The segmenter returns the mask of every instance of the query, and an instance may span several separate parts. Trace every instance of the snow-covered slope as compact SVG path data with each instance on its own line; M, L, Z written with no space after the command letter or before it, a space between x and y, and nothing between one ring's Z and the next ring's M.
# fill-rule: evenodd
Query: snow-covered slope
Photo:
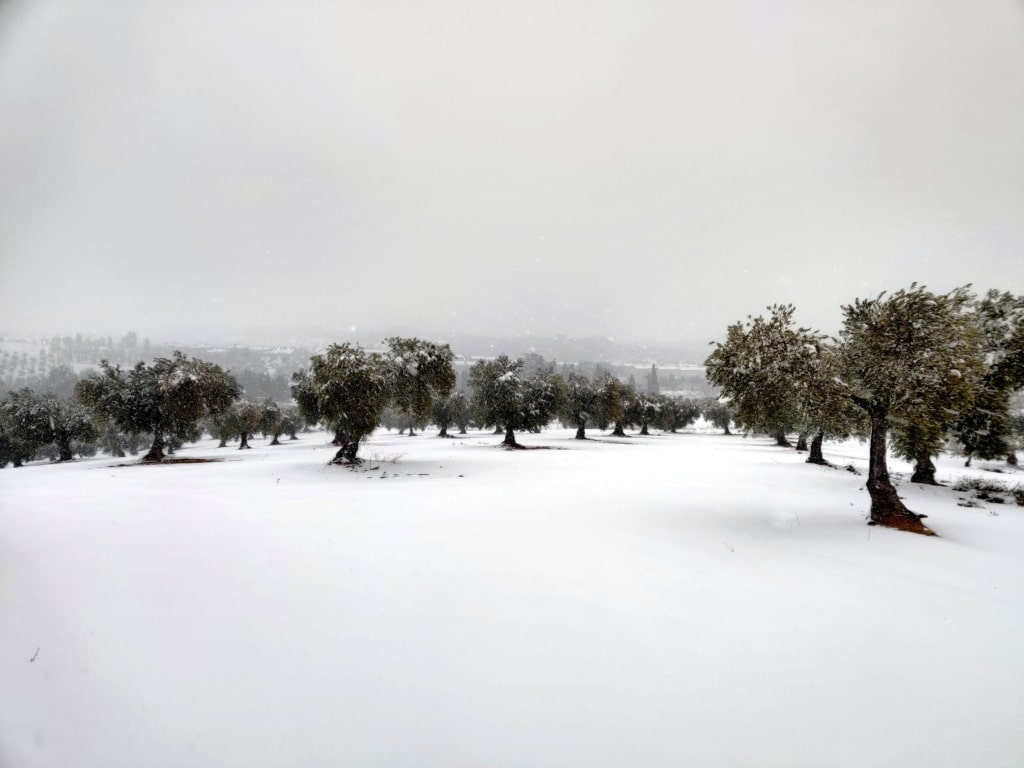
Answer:
M691 434L580 443L558 430L521 439L544 450L506 452L484 433L454 440L377 434L361 452L375 459L356 471L325 465L333 452L321 435L245 452L200 445L180 455L222 457L220 463L117 467L107 458L0 471L0 765L9 768L224 766L858 766L982 767L1024 765L1024 510L1016 506L960 508L951 489L900 486L911 508L927 514L938 539L867 527L863 476L804 464L803 457L756 439ZM852 442L825 451L836 463L864 466L867 448Z

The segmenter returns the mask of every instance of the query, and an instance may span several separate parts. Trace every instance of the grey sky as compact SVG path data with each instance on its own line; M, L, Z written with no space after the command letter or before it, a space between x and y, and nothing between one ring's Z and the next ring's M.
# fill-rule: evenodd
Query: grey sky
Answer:
M832 331L839 323L839 304L918 281L940 290L966 282L1024 293L1024 4L1007 0L604 2L284 2L193 0L78 2L0 0L0 332L91 330L224 340L266 326L399 327L424 335L454 332L603 334L634 340L719 339L726 325L773 302L794 302L802 321Z

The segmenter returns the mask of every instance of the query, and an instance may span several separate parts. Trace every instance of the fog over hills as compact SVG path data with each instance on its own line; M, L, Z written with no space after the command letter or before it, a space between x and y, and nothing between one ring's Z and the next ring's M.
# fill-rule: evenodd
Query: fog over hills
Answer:
M609 338L676 347L720 337L727 325L776 303L796 303L799 322L834 333L841 304L919 282L938 292L968 282L1024 294L1024 6L1003 0L879 3L797 0L779 6L751 0L528 3L448 0L425 4L242 1L150 2L7 0L0 4L0 333L116 335L130 328L152 339L249 343L274 328L380 329L433 338L465 336Z

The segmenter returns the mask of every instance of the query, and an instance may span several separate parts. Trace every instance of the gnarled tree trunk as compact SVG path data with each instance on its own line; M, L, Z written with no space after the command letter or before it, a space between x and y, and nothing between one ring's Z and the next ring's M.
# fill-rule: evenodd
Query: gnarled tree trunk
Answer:
M911 478L911 482L932 485L942 485L935 479L936 467L932 460L930 454L923 453L917 457L914 473Z
M621 421L616 421L612 432L612 436L622 437L626 437L623 424Z
M797 443L795 449L798 452L805 452L808 450L807 441L807 434L803 432L798 434Z
M649 434L648 426L647 422L643 422L639 434L643 436L648 436Z
M576 419L577 429L575 439L582 440L586 439L585 428L586 424L585 420L581 419Z
M869 471L866 486L871 498L870 524L884 526L927 535L935 534L921 522L922 516L912 512L903 504L891 482L887 468L886 444L888 425L888 414L886 410L877 406L868 410L871 421L871 432L869 448Z
M516 440L512 426L508 426L505 430L502 445L509 448L517 448L521 447Z
M828 466L828 462L824 459L822 451L823 437L823 432L818 431L813 437L810 444L810 450L807 462L824 466Z
M57 444L59 454L58 461L61 462L71 461L74 459L70 443L70 439L58 439Z
M250 449L251 447L248 443L248 434L246 431L242 431L240 441L239 450L244 449Z
M361 463L361 460L357 456L359 445L359 440L348 434L338 431L335 438L339 440L339 449L331 463L337 464L352 465Z
M777 446L789 448L793 447L791 442L787 438L785 431L780 429L774 434L774 438Z
M163 460L165 457L164 451L165 441L162 427L156 427L153 434L154 436L151 447L147 454L142 459L143 462L158 462Z

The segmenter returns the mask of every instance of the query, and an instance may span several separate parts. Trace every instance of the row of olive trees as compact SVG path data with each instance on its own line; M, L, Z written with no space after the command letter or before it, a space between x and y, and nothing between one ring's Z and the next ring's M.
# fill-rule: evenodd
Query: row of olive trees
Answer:
M224 444L235 438L243 450L256 432L271 437L274 445L282 433L292 435L308 424L322 423L334 433L338 463L356 463L359 443L391 414L411 427L433 420L445 436L449 426L493 427L504 435L505 446L517 448L516 431L538 431L555 418L577 429L577 438L586 439L586 427L612 428L615 435L622 435L629 425L648 435L650 425L671 433L692 423L701 413L728 431L731 414L722 404L708 403L702 408L694 401L636 392L609 372L601 372L592 379L575 372L560 377L551 366L537 366L527 376L523 360L505 356L476 362L468 375L473 395L453 391L456 380L450 347L417 339L396 337L385 340L386 351L372 353L352 344L333 345L324 353L311 358L311 366L292 375L292 390L297 408L281 407L276 401L239 399L242 391L234 377L217 365L177 353L126 369L105 362L73 384L74 400L36 395L29 390L9 394L0 404L0 459L20 464L32 458L43 445L56 444L60 461L72 459L74 442L95 441L112 455L122 456L146 436L151 443L143 461L160 461L177 446L200 438L204 429Z
M1024 385L1024 298L993 291L978 299L966 286L940 295L915 284L908 289L843 306L844 321L838 340L793 324L793 306L769 306L769 315L734 324L706 361L708 380L720 387L744 428L774 435L784 445L787 431L813 435L810 461L822 463L821 440L860 434L870 439L868 489L870 494L872 523L930 534L918 515L905 508L889 477L886 460L888 439L898 454L917 463L913 481L934 482L934 458L949 438L958 441L966 456L1013 458L1010 395Z
M503 446L520 448L515 432L538 431L556 418L577 428L577 438L586 439L586 426L613 427L613 434L624 436L624 426L639 426L641 434L648 434L651 425L673 432L693 422L703 410L692 401L636 392L610 373L602 373L593 380L574 372L563 378L548 365L526 374L523 360L502 355L494 359L476 361L469 371L471 395L453 390L455 379L450 347L414 339L388 339L386 352L369 352L353 344L332 345L325 353L312 357L310 368L293 375L293 394L302 416L311 423L324 423L332 432L339 449L334 462L356 463L359 443L381 423L400 424L411 431L433 419L445 437L453 425L463 431L471 424L483 428L492 428L504 435ZM708 419L727 430L732 412L716 402L705 409Z
M71 460L76 456L92 456L101 450L114 457L137 455L144 445L151 446L155 435L135 418L116 420L113 414L94 413L77 401L57 398L51 393L39 394L26 388L10 393L0 401L0 468L12 462L15 467L40 456L62 462ZM296 408L280 405L273 401L238 400L222 412L211 415L201 422L175 430L164 430L162 449L170 454L187 442L197 441L205 430L224 447L229 440L240 440L239 448L249 448L248 439L258 432L271 439L271 445L277 445L282 434L297 440L296 433L306 427Z

